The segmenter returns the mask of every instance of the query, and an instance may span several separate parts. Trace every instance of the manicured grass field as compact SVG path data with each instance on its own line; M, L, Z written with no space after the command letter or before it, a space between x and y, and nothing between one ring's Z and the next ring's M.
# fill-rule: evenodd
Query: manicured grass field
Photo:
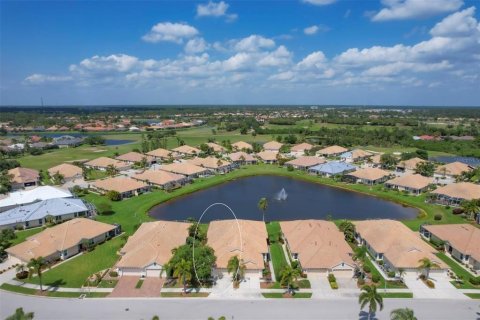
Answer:
M84 293L86 298L100 298L105 297L110 293L100 292L81 293L79 292L52 292L50 291L45 294L49 297L75 298L79 298ZM39 290L28 288L13 285L5 283L0 286L0 290L1 289L12 292L23 294L34 295L39 293Z
M473 299L480 299L480 293L468 293L466 294L465 295Z
M402 292L400 293L380 293L380 295L384 298L413 298L413 293L410 293Z
M262 296L265 298L284 298L283 293L262 293ZM306 293L298 292L294 294L292 298L311 298L312 294L313 293Z
M288 264L283 251L281 244L277 243L274 243L270 245L270 252L274 270L277 282L281 280L281 273L284 268L288 266Z
M275 221L273 221L266 224L267 231L270 242L276 242L278 241L281 234L281 230L279 222Z
M389 281L385 281L385 279L381 274L375 267L370 259L366 258L364 264L365 262L365 265L369 266L371 271L371 275L378 275L380 279L380 281L376 285L380 288L390 288L388 289L408 288L403 284Z
M450 282L456 287L462 289L480 289L480 286L476 286L472 285L469 281L469 278L473 276L465 270L443 252L440 252L436 254L443 262L445 262L456 275L463 280L463 284L460 284L454 281Z
M29 288L12 285L7 283L2 283L4 284L0 285L0 289L1 289L12 292L24 294L28 294L32 295L36 293L37 291L37 290Z
M20 243L24 241L25 241L25 239L37 233L38 233L45 229L41 227L37 228L35 228L18 231L15 232L16 236L17 237L13 240L12 241L12 246Z
M100 288L113 288L117 285L118 281L119 280L101 280L97 287Z

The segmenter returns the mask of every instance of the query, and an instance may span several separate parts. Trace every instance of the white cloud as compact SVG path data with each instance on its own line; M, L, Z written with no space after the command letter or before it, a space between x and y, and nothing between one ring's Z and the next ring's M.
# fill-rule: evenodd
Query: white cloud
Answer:
M311 4L313 5L322 6L331 4L337 1L338 0L302 0L302 2Z
M386 6L377 13L373 15L372 20L375 21L403 20L408 19L415 19L428 17L440 14L452 12L459 9L463 4L463 0L382 0L382 4Z
M123 54L115 54L108 56L100 56L96 55L90 58L85 59L80 62L79 65L70 65L70 71L75 72L81 73L86 71L105 72L114 71L123 72L127 72L131 70L136 66L138 62L138 58L129 55Z
M308 27L304 29L304 33L307 35L312 35L317 33L319 29L319 27L315 25Z
M237 14L227 14L227 11L229 7L229 4L228 4L223 1L217 2L210 1L206 4L199 4L197 7L197 16L200 17L226 17L228 21L232 21L236 19L238 16Z
M289 64L291 61L292 55L285 46L279 46L276 50L266 55L258 61L257 65L263 67L277 67Z
M283 72L276 74L275 74L269 77L269 80L289 81L295 77L295 73L291 71L285 71L287 72Z
M163 22L159 23L152 27L151 31L142 37L143 41L155 43L162 41L165 41L178 43L182 43L184 39L191 38L195 36L199 33L197 29L189 25L184 23L179 23Z
M69 76L59 76L40 74L32 74L24 79L24 82L28 84L39 84L57 82L64 82L71 81L73 77Z
M185 52L189 53L190 54L203 52L207 50L209 46L207 42L202 38L194 38L189 40L186 44L184 48Z
M269 39L259 35L251 35L248 37L244 38L237 41L234 41L234 47L233 45L234 50L241 52L242 51L252 52L257 51L261 49L267 49L272 48L275 46L275 42L271 39Z
M319 51L317 51L312 53L307 56L296 65L301 69L320 68L324 67L327 61L327 60L323 52Z
M477 22L474 16L475 12L475 7L471 7L462 11L454 13L435 25L433 29L431 29L430 34L436 37L457 37L468 36L472 34L472 32L480 32Z

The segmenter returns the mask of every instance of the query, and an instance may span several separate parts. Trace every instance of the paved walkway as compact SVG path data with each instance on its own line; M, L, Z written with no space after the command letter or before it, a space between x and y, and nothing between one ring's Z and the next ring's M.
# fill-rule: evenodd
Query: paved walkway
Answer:
M465 299L465 295L459 290L454 287L450 282L450 278L445 274L432 274L431 279L435 284L435 288L431 289L424 282L419 279L417 275L413 274L407 274L404 278L405 283L412 292L414 298L425 299Z
M122 276L116 286L108 297L159 297L162 286L164 281L162 278L150 277L144 279L141 288L136 288L137 284L141 277L127 276Z

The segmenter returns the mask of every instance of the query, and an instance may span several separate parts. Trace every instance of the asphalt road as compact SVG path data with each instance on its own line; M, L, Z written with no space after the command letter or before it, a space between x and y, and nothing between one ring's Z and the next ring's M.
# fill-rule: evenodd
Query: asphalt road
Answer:
M170 319L201 319L205 320L210 316L216 317L225 316L230 319L367 319L367 314L359 312L359 306L356 299L320 300L305 299L293 300L278 299L260 300L222 300L189 298L179 299L175 298L151 299L125 299L117 298L83 299L47 298L26 296L0 291L0 318L3 319L14 312L16 308L23 307L25 311L34 311L36 320L41 319L116 319L141 319L150 320L153 315L158 315L161 320ZM376 314L376 319L389 319L389 314L392 309L404 307L413 308L418 319L453 320L465 319L472 320L480 320L480 300L448 300L400 299L386 299L384 310Z

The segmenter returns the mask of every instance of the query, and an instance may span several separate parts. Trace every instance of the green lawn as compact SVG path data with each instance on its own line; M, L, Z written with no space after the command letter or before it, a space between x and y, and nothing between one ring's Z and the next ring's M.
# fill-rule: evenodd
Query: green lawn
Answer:
M37 233L38 233L45 229L41 227L37 228L35 228L18 231L15 232L16 237L13 241L12 239L12 246L20 243L24 241L25 241L25 239Z
M403 288L401 289L407 288L405 285L400 283L389 281L385 281L384 277L381 274L375 267L370 259L366 258L364 263L370 267L371 271L371 275L377 275L380 277L380 281L376 285L380 288L385 288L394 289ZM386 286L385 287L385 282L386 282Z
M135 288L138 289L140 289L142 286L144 281L143 279L139 279L136 284Z
M284 298L283 293L262 293L262 296L265 298ZM293 295L293 298L311 298L312 294L313 293L306 293L298 292Z
M205 292L192 292L185 294L184 294L180 292L161 292L160 296L162 297L169 298L175 298L173 297L181 298L185 298L192 297L190 298L201 297L208 297L209 293Z
M26 294L28 294L32 295L36 293L37 291L37 290L29 288L12 285L7 283L2 283L4 284L0 285L0 289L17 293Z
M460 266L453 260L444 253L440 252L436 254L441 260L447 264L456 275L464 281L464 283L460 284L452 280L452 284L456 287L462 289L480 289L480 286L476 286L472 285L469 281L469 278L473 276L472 275Z
M117 285L118 281L119 280L101 280L97 287L100 288L113 288Z
M380 293L380 295L384 298L413 298L413 293L410 293L402 292L400 293Z
M480 293L468 293L466 294L465 295L473 299L480 299Z
M276 221L274 221L266 224L267 231L269 239L271 243L276 242L278 242L279 238L281 234L281 230L280 223Z
M95 273L108 268L115 264L118 258L117 258L116 252L121 248L122 240L118 237L98 246L92 251L78 256L60 265L49 270L44 271L43 276L43 283L46 285L51 285L65 287L77 288L81 287L89 276ZM34 277L25 281L38 284L39 280L38 277Z
M280 281L281 277L280 275L282 270L286 267L288 266L287 260L286 260L282 246L278 243L274 243L270 245L270 252L274 270L277 282L278 281Z

